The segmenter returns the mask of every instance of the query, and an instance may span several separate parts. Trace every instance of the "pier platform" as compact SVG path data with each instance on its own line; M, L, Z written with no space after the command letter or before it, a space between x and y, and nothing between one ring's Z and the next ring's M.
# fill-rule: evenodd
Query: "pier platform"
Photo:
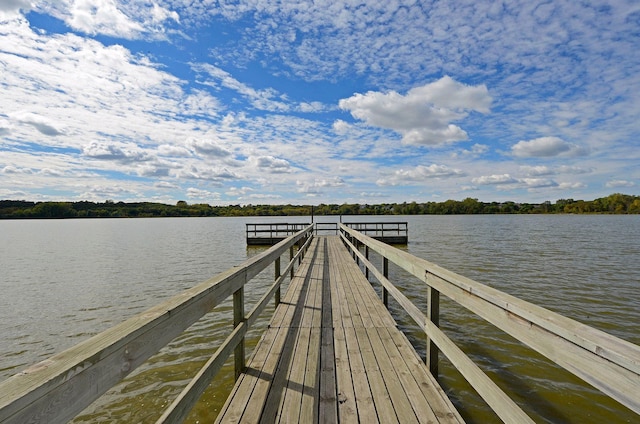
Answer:
M461 417L401 331L369 283L337 236L316 236L271 321L218 417L218 422L316 422L411 423L462 423Z
M308 223L246 223L246 241L247 245L274 245L308 226ZM370 237L388 244L395 245L406 245L408 242L408 222L385 221L383 222L347 222L343 224ZM316 222L314 231L317 235L338 234L340 223L332 222Z

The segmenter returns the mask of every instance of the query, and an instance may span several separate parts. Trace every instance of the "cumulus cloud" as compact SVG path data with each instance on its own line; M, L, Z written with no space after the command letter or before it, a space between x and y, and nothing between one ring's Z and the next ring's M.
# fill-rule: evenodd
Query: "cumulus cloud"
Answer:
M213 192L206 190L191 187L187 189L187 197L191 199L206 200L218 200L221 195L217 192Z
M558 184L558 188L562 190L569 190L582 189L587 187L587 185L581 182L562 182Z
M438 178L457 177L465 175L461 170L450 168L444 165L431 164L433 165L427 166L419 165L411 169L401 169L397 170L390 175L381 178L377 180L376 184L382 186L392 186L406 184L422 183L430 179Z
M606 183L606 187L608 188L633 187L636 185L635 182L626 180L611 180Z
M1 169L0 172L4 173L5 174L31 174L34 172L30 168L18 167L12 165L8 165Z
M124 2L113 0L75 0L71 1L54 2L42 4L39 8L64 21L72 28L77 31L92 35L98 34L127 39L136 39L144 37L159 38L165 38L165 26L168 21L181 22L178 13L167 9L154 2Z
M338 134L344 134L349 130L350 126L348 123L342 120L338 119L332 124L332 128L335 133Z
M558 183L550 179L542 178L522 178L518 180L518 181L528 188L532 189L535 188L558 187Z
M45 117L41 116L37 114L26 112L19 112L11 115L12 118L21 123L26 124L31 126L44 135L51 136L56 136L64 134L64 131L59 128L56 124L49 119Z
M455 81L446 75L436 82L412 89L405 95L392 91L385 93L371 91L364 94L356 94L349 98L340 100L339 107L350 112L353 117L373 126L392 130L401 134L403 143L415 145L434 145L465 140L469 137L463 129L451 123L466 118L470 110L488 114L491 101L486 85L470 86Z
M498 190L517 189L526 189L530 191L535 191L546 188L575 188L580 187L569 184L562 185L550 178L532 177L528 176L522 177L514 177L507 173L503 174L496 174L477 177L472 179L472 183L483 186L495 186Z
M484 144L480 144L476 143L469 149L463 149L458 152L453 153L453 158L462 157L475 157L480 156L490 151L490 147Z
M162 156L177 157L189 157L192 155L192 151L187 148L183 146L179 146L168 144L163 144L158 147L158 154Z
M292 172L292 168L290 163L287 160L270 156L260 156L256 157L252 157L251 162L253 163L262 171L270 173L287 173Z
M546 176L550 175L573 174L585 174L593 171L591 169L574 166L569 166L565 165L556 167L553 167L545 165L538 165L534 166L521 166L520 169L526 176L531 177Z
M333 177L335 178L323 179L316 179L309 181L302 181L298 180L296 183L298 187L298 192L303 193L309 196L318 195L323 193L325 188L333 188L344 187L346 184L344 180L340 177Z
M195 151L203 155L208 156L221 158L229 156L232 154L229 150L222 146L221 147L220 142L208 139L201 140L195 139L190 139L187 144L191 145L195 150Z
M102 160L109 160L124 163L145 162L153 159L153 157L137 146L133 145L123 145L101 142L93 142L83 148L82 151L83 155L90 158Z
M484 176L476 177L472 179L473 184L486 185L511 184L517 182L517 180L509 175L510 174L496 174Z
M526 158L533 157L554 157L563 155L576 156L585 154L586 150L574 144L565 141L557 137L542 137L527 141L523 140L513 145L511 150L513 155L516 157Z
M240 176L224 167L220 168L216 167L204 167L192 165L179 170L174 175L179 178L199 180L206 180L220 185L223 181L232 180L240 179Z
M0 120L0 136L8 135L11 131L11 126L8 121Z
M250 187L242 186L244 187L231 187L224 193L230 196L240 198L254 191L254 189Z
M7 19L13 19L30 10L32 6L30 0L2 0L0 3L0 21Z

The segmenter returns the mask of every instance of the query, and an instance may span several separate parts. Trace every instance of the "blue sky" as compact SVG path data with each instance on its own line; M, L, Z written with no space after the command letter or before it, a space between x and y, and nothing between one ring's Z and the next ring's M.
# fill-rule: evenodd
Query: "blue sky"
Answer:
M102 0L0 0L0 199L186 202L213 204L260 204L379 203L476 198L482 201L538 202L566 198L589 200L616 192L637 194L640 177L640 9L639 1L585 2L563 1L398 1L178 0L134 1Z

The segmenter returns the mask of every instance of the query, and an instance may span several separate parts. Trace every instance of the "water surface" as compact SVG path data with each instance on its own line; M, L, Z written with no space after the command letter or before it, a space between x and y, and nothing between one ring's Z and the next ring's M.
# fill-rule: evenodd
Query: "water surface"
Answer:
M71 346L241 262L264 249L244 246L245 222L307 222L309 218L183 218L0 221L0 379L4 379L34 363ZM481 282L640 345L640 216L583 216L493 215L483 216L342 217L344 221L369 220L409 220L409 252ZM443 299L441 307L441 327L538 422L637 422L637 416L456 305ZM230 331L230 306L227 302L206 316L79 416L75 422L153 422ZM469 422L500 422L444 359L440 367L442 384ZM210 422L215 417L233 383L231 366L227 366L192 414L188 422ZM392 266L391 278L422 306L427 295L423 285ZM392 301L391 308L417 349L423 354L423 336ZM256 302L272 277L272 267L256 278L246 293L247 303ZM258 324L248 342L250 351L268 319L266 315ZM319 221L337 221L337 217L315 219Z

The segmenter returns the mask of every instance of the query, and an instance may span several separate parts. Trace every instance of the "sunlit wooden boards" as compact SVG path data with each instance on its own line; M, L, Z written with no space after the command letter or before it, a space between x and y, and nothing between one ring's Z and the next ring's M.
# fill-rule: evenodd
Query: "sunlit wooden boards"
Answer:
M400 331L371 286L336 236L316 237L295 275L272 320L218 417L218 422L313 423L349 422L376 423L461 423L462 419L442 390L430 374L406 338Z

